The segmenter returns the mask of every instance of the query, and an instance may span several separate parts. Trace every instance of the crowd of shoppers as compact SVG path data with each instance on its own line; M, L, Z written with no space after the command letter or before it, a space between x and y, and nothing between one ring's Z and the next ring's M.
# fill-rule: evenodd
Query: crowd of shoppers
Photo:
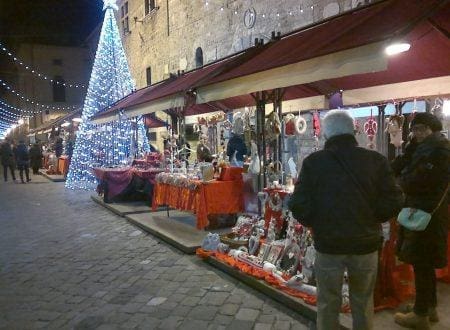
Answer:
M0 146L0 153L1 163L3 167L4 181L8 182L8 170L9 170L13 181L17 181L15 173L16 166L19 171L19 176L22 183L26 183L31 181L29 172L30 164L34 174L39 174L38 171L42 164L42 152L40 144L37 142L29 148L25 143L25 141L21 139L17 145L16 145L14 141L6 138Z

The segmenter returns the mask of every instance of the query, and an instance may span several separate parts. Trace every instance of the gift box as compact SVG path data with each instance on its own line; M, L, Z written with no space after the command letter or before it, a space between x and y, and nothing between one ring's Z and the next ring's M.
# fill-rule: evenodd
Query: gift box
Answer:
M242 180L242 176L243 168L241 167L223 167L220 174L219 180L222 181L227 181Z

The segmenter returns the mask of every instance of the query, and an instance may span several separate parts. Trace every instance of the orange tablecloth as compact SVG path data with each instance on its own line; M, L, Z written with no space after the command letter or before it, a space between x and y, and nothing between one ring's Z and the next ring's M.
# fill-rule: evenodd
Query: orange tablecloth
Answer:
M187 188L161 183L156 183L154 193L152 206L155 211L158 206L165 205L181 210L194 212L197 216L197 229L203 229L209 224L208 215L213 214L232 214L242 212L244 208L243 197L243 183L241 179L237 181L223 181L199 182L197 189L193 190Z
M65 176L67 174L69 167L69 160L68 156L60 156L58 160L58 173L59 173Z

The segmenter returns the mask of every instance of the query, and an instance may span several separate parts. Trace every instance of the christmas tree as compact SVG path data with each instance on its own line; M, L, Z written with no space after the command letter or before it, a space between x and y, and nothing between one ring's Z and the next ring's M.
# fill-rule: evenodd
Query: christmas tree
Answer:
M149 150L142 119L128 118L121 112L115 122L101 125L96 125L90 121L93 115L106 108L118 100L129 94L133 89L133 83L121 41L119 32L114 15L114 10L118 9L114 0L104 0L104 10L106 10L96 54L82 113L82 122L77 132L77 136L69 170L66 181L66 187L74 189L93 189L96 184L96 180L92 173L92 167L101 166L115 166L128 163L131 157L137 153ZM138 134L141 138L136 141L135 136L136 127L138 130Z

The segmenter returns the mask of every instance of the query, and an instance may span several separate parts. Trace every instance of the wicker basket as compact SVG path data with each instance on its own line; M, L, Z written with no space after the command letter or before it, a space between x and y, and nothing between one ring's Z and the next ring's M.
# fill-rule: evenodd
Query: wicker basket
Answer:
M234 249L238 249L238 248L243 246L246 247L248 246L248 239L244 240L235 240L233 239L237 236L233 233L229 233L229 234L220 235L220 239L222 243L229 245L230 248Z

